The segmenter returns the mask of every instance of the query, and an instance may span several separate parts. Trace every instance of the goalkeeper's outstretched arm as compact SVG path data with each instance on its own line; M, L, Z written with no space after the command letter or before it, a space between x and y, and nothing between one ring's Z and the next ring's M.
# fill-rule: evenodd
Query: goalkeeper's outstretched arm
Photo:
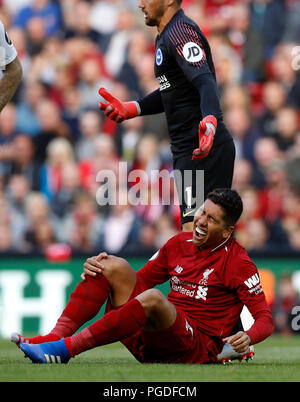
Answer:
M142 98L137 101L123 102L115 97L104 88L100 88L99 93L107 102L99 102L99 106L101 110L103 110L105 115L110 119L120 123L125 120L133 118L139 116L155 114L164 112L164 110L160 92L159 89L156 90Z

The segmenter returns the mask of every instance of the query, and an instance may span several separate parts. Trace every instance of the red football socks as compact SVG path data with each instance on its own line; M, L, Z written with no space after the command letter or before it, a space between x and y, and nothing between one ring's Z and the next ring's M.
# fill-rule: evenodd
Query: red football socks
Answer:
M97 321L81 331L77 334L65 339L65 343L72 357L94 347L116 342L121 340L133 334L146 324L147 318L144 309L138 299L133 299L120 308L109 312Z
M110 284L104 275L100 274L95 277L88 277L83 281L81 281L71 295L69 301L51 333L60 337L60 338L73 335L82 325L94 317L98 312L107 299L111 289Z
M52 331L48 334L43 336L38 336L30 338L24 338L23 342L39 344L39 343L56 341L64 337L67 337L72 335L85 323L94 317L98 312L107 299L111 289L111 287L105 276L100 274L95 277L86 277L86 279L78 284L76 288L71 295L68 303L61 315Z
M58 341L61 338L56 335L52 334L50 334L43 336L39 335L34 337L28 338L23 337L22 335L18 335L19 339L18 343L15 341L13 341L19 345L21 343L27 343L38 344L46 342Z

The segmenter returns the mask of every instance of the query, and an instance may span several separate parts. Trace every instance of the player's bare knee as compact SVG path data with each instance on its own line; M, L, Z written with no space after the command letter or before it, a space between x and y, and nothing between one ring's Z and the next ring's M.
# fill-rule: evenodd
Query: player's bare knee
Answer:
M112 255L108 255L108 257L102 260L101 261L104 267L103 271L102 269L102 274L109 279L114 278L118 278L121 280L122 278L126 278L128 275L132 275L133 270L129 264L125 259Z
M157 289L149 289L144 292L136 297L141 303L148 315L151 315L151 313L157 311L162 308L165 304L167 300L163 293Z

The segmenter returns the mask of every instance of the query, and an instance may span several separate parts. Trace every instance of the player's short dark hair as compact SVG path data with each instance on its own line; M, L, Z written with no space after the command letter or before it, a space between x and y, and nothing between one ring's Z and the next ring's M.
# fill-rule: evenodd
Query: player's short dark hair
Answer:
M241 198L237 191L227 188L219 188L212 191L207 195L207 199L211 200L214 203L221 206L225 213L225 221L228 226L235 225L241 215L243 211L243 203Z

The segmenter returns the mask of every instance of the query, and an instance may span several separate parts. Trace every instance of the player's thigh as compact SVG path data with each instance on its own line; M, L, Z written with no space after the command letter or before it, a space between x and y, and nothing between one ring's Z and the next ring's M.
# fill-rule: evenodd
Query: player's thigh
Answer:
M166 329L151 331L153 330L143 330L143 338L145 346L144 349L144 357L145 361L159 361L168 363L181 362L185 363L191 360L190 354L193 353L197 338L196 330L192 326L185 314L177 308L176 319L172 325Z
M174 175L180 208L181 224L184 225L185 223L192 222L196 211L203 203L205 199L205 170L203 161L193 161L190 156L185 156L174 161Z
M205 196L211 191L217 188L231 188L232 184L233 174L234 170L235 154L235 146L233 141L228 141L216 147L206 161L204 178Z
M176 320L176 309L174 305L170 303L164 294L160 290L156 289L148 289L140 294L136 297L140 302L143 307L147 317L147 329L163 329L171 327Z
M113 306L118 306L123 304L127 302L131 296L133 292L136 285L137 277L136 273L130 265L125 259L111 255L109 255L106 259L100 260L104 267L102 273L107 279L111 285L111 289L110 300Z

